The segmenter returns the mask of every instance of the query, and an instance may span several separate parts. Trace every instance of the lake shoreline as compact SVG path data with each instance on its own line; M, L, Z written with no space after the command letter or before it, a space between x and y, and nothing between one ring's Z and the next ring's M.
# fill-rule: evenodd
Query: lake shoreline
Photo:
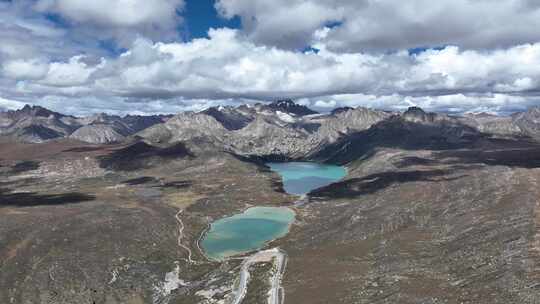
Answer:
M289 233L292 225L296 218L296 211L288 207L282 206L278 207L270 206L259 206L255 207L250 207L240 213L217 220L210 224L201 235L199 243L205 257L211 261L216 262L220 262L264 249L272 242L285 236ZM240 249L234 249L234 242L242 242L246 237L246 233L251 239L253 246L239 243ZM253 231L245 231L246 225L255 230L259 229L261 239L257 240L258 235L252 233ZM211 253L217 248L221 248L221 254ZM232 235L225 235L226 239L225 241L219 238L228 233ZM268 227L269 231L265 231L260 227ZM224 248L222 247L230 244L230 248ZM270 217L264 217L270 213ZM243 249L248 246L250 249ZM254 222L258 222L256 226ZM235 240L234 236L238 237ZM268 237L264 236L271 235Z

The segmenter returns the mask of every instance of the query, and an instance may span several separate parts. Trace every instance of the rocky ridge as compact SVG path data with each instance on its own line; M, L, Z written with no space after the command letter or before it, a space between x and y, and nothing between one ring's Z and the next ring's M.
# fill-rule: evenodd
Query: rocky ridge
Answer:
M103 113L85 117L76 117L55 112L39 106L33 106L27 105L21 109L13 111L0 112L0 136L9 138L18 142L38 143L54 139L67 137L91 143L110 143L123 141L127 137L134 134L155 124L164 122L171 116L160 115L148 116L128 115L124 117L109 115Z
M158 143L179 141L202 137L209 139L219 145L224 149L237 153L263 156L278 155L284 155L290 158L300 158L319 150L321 146L334 142L339 138L353 132L369 128L372 124L388 117L389 113L364 108L350 109L331 114L319 114L313 111L307 111L301 105L292 106L290 101L279 101L269 104L244 105L236 108L232 107L216 107L197 113L180 113L165 123L154 126L137 134L149 141Z
M39 106L31 106L27 105L19 110L0 113L0 135L12 137L21 141L32 142L41 142L47 140L67 136L81 126L76 117L64 115L44 108Z
M354 108L347 107L335 109L331 113L321 114L290 100L279 100L269 104L249 104L236 107L226 106L212 107L200 112L185 112L172 116L120 116L101 114L80 118L61 114L36 106L27 106L20 110L0 113L0 134L25 142L41 142L55 138L68 137L86 142L99 144L129 141L135 136L140 137L149 142L161 144L172 144L176 142L201 139L225 150L239 154L265 156L279 155L289 158L322 158L329 146L334 152L339 150L335 145L347 146L358 140L365 141L362 137L369 133L373 140L390 140L389 135L401 134L402 138L419 139L451 143L487 136L501 138L522 137L540 141L540 107L532 108L528 111L504 117L484 113L456 116L438 113L429 113L417 107L413 107L402 113L395 113L358 107Z

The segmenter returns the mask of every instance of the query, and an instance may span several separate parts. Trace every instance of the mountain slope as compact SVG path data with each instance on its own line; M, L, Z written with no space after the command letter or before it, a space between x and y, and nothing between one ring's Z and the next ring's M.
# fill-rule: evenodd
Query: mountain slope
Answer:
M197 113L181 113L163 124L157 125L142 132L138 135L152 142L169 143L197 138L203 138L226 150L240 154L264 156L280 155L286 158L303 158L316 152L323 146L351 133L369 128L373 124L386 118L390 115L385 112L359 108L326 115L318 114L300 105L293 105L291 101L281 101L268 105L258 104L250 106L245 105L236 108L230 107L216 107Z
M491 115L485 113L454 116L426 112L414 106L404 113L393 113L363 108L338 108L328 114L320 114L302 105L296 104L290 100L280 100L269 104L260 103L235 107L228 106L212 107L197 113L192 112L180 113L174 116L159 115L149 116L130 115L123 117L114 115L98 114L86 117L75 117L61 114L36 106L27 106L20 110L0 113L0 135L23 142L41 142L52 139L65 137L98 144L124 141L134 135L140 136L152 142L169 143L197 138L205 140L222 149L241 154L253 154L261 156L280 154L289 158L297 158L322 157L321 151L339 141L363 140L357 133L366 130L383 121L388 121L385 128L394 128L396 133L414 142L416 137L425 137L430 132L434 134L432 140L436 137L448 137L444 140L455 140L455 136L450 136L452 132L480 133L486 136L502 138L527 137L533 140L540 140L540 107L532 108L525 112L506 117ZM423 125L423 130L415 130L414 124ZM405 125L391 127L399 121ZM409 131L406 135L400 128ZM337 149L333 146L328 149Z
M529 109L528 111L521 113L514 114L512 117L513 123L519 127L522 133L526 135L534 138L540 140L540 105Z
M75 117L65 115L51 111L39 106L31 106L27 105L19 110L0 113L0 135L7 136L17 141L30 142L42 142L46 140L57 138L69 135L81 125Z
M73 132L69 137L75 139L85 142L91 143L102 144L118 142L121 142L125 140L126 136L118 131L114 126L107 124L90 124L82 127Z
M161 115L146 116L130 115L123 117L101 113L92 116L80 118L78 121L85 125L78 129L69 136L71 138L91 143L111 143L124 141L127 137L154 125L165 122L170 117Z
M85 117L76 117L54 112L39 106L31 106L27 105L21 109L13 111L0 112L0 136L6 137L17 141L24 142L37 143L58 138L67 137L91 143L107 143L123 141L127 137L151 126L156 124L165 122L170 116L164 115L143 116L133 115L128 115L124 117L109 115L103 113Z
M477 130L461 123L457 120L448 116L425 112L418 108L412 108L400 115L393 115L372 125L369 129L353 133L332 144L325 146L311 157L317 160L343 164L366 157L376 148L385 147L407 149L421 149L440 150L469 145L482 138L482 134Z

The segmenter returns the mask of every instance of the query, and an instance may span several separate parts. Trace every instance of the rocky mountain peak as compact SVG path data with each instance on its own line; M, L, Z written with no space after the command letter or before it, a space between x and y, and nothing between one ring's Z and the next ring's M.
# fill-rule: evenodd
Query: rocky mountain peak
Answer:
M512 115L512 120L513 124L517 125L523 134L540 140L540 107L536 106L528 109L528 111Z
M268 106L270 109L283 112L285 113L294 114L298 116L303 116L315 114L318 114L318 112L314 111L303 105L296 104L293 100L289 99L281 99L283 100L278 100L271 103Z
M540 106L536 106L531 108L524 114L530 119L533 119L540 120Z
M120 117L112 115L109 115L105 113L99 113L92 116L91 121L92 124L103 124L108 123L115 120L120 119Z
M407 111L406 111L402 114L402 118L407 121L414 122L432 122L435 120L436 114L434 113L427 113L422 109L420 107L412 106L414 107L409 107Z
M201 112L212 117L223 125L226 129L231 130L238 130L244 127L253 120L253 118L245 115L241 112L233 108L225 107L222 106L218 107L211 107Z
M346 112L352 110L354 110L354 108L350 107L338 107L340 108L336 108L331 111L331 115L334 115Z
M15 116L20 117L24 116L33 117L47 117L45 118L52 116L61 117L65 116L63 114L57 113L40 106L26 104L23 108L13 111L9 111Z
M0 135L9 137L18 141L31 142L41 142L50 139L64 136L70 134L77 126L70 124L76 118L52 111L40 106L25 105L24 107L18 110L0 113Z
M480 119L485 118L495 118L499 116L490 113L484 112L480 112L478 113L467 113L464 115L465 117L480 118Z
M426 113L422 108L415 106L411 106L413 107L409 107L405 112L404 115L425 115Z

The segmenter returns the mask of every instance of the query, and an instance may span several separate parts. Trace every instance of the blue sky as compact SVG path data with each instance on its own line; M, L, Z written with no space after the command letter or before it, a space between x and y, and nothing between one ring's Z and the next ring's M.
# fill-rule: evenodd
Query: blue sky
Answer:
M241 23L240 18L237 16L231 19L227 19L219 16L214 6L214 0L187 0L185 6L183 13L186 20L184 24L180 25L180 31L184 33L184 37L188 39L208 37L207 33L210 28L220 28L224 27L235 28L241 28Z
M183 17L183 21L177 23L177 28L178 36L176 37L178 40L187 41L198 38L208 38L208 30L211 28L222 28L224 27L237 29L241 28L241 22L238 16L229 19L219 16L214 6L215 0L186 0L182 8L178 9L177 15ZM113 57L127 50L117 45L114 39L98 40L98 46ZM46 13L42 15L58 27L68 29L75 26L59 14L53 13ZM11 0L0 0L0 1L11 2Z
M216 105L235 105L246 102L267 102L281 98L292 98L306 105L327 110L341 106L362 106L400 111L413 104L430 110L461 113L482 111L500 113L523 110L540 102L540 5L528 0L475 1L463 0L358 1L292 0L132 0L128 6L120 0L0 0L0 109L15 109L29 102L79 115L98 112L125 113L165 113L189 110L199 110Z
M242 23L240 17L226 18L219 15L215 7L215 0L185 0L183 7L177 11L177 15L183 17L182 21L178 23L177 29L178 33L177 40L188 41L199 38L208 38L208 32L210 28L216 29L221 28L242 29ZM116 56L127 50L117 45L113 39L98 40L98 46L108 53L112 56ZM74 26L59 14L47 13L43 16L58 27L68 29ZM443 47L420 46L408 49L410 55L416 55L430 49L435 49L440 50L445 48ZM300 48L304 52L313 52L317 53L319 50L310 45L306 45ZM339 27L342 23L333 21L324 25L329 28ZM10 2L12 0L1 0Z

